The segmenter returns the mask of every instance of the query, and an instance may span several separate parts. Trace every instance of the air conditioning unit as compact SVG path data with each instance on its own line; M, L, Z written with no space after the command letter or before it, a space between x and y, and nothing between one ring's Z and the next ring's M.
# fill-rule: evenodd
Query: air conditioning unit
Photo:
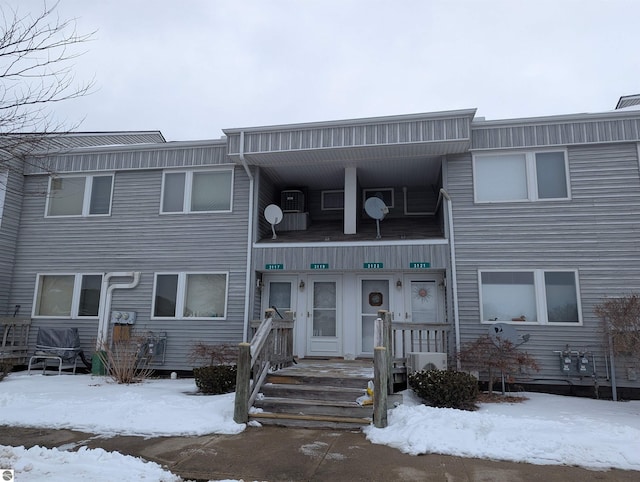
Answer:
M447 370L447 354L440 352L409 352L407 358L407 372L412 373L418 371L434 369L443 370Z
M304 212L305 201L303 192L299 190L286 190L281 192L281 208L283 212L294 212L299 213Z

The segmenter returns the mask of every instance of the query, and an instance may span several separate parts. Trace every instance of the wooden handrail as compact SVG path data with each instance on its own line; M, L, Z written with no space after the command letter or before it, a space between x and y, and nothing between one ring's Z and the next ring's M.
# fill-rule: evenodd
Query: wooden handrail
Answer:
M245 424L248 420L248 410L253 404L263 384L270 369L288 366L293 363L293 320L273 320L275 310L267 309L263 320L259 325L250 343L241 343L239 346L236 387L236 393L234 409L234 421ZM253 384L251 375L253 370Z

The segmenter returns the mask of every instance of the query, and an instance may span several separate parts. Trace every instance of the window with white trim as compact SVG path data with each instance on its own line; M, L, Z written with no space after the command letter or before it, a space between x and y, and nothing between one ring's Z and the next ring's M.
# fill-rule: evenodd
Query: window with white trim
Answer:
M474 154L473 159L474 187L475 201L479 203L491 202L559 200L569 199L568 165L565 151L541 151L539 152L522 152L487 154Z
M33 317L63 318L97 318L100 301L102 280L102 274L38 274L37 276L34 300Z
M226 319L226 305L228 289L228 273L223 272L193 273L181 272L179 273L157 273L155 277L153 303L153 318L162 318L181 319L188 318L217 319Z
M161 213L227 212L232 211L233 174L233 170L228 169L224 170L188 171L164 171L161 207Z
M537 269L508 271L486 270L479 271L479 283L481 318L482 322L492 323L499 322L528 322L546 324L581 324L581 314L577 271L569 270L545 270Z
M340 210L344 210L344 190L326 190L321 192L321 211Z
M46 217L63 216L110 216L114 174L101 175L73 176L62 176L50 177L47 200Z

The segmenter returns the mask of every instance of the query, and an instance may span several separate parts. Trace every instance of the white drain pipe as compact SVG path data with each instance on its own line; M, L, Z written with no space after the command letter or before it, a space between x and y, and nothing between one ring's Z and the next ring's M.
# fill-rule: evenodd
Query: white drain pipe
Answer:
M116 289L130 289L134 288L139 284L141 272L111 272L103 275L99 311L99 316L98 333L96 345L96 351L103 350L106 348L108 339L109 315L113 291ZM109 285L110 279L115 277L129 277L133 278L131 282L127 283L116 283Z
M460 351L460 328L459 313L458 298L457 275L455 251L454 228L453 224L452 203L451 198L445 190L441 187L440 192L446 201L449 231L450 258L451 264L451 279L453 294L454 322L456 356ZM457 369L460 370L461 366L459 358L457 357Z

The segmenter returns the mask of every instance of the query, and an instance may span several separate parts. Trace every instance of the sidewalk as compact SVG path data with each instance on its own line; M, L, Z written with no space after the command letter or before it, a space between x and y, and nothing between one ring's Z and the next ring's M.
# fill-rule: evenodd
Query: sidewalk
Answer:
M544 480L550 482L637 481L639 474L634 471L611 470L604 472L554 465L545 466L436 455L410 456L390 447L370 444L361 432L280 428L274 427L248 428L239 435L212 435L196 437L162 437L146 439L142 437L120 436L108 438L67 430L9 427L0 427L0 444L5 445L30 447L36 445L52 448L74 450L83 446L119 452L159 463L186 480L205 480L242 479L247 482L254 481L378 481L509 482Z

